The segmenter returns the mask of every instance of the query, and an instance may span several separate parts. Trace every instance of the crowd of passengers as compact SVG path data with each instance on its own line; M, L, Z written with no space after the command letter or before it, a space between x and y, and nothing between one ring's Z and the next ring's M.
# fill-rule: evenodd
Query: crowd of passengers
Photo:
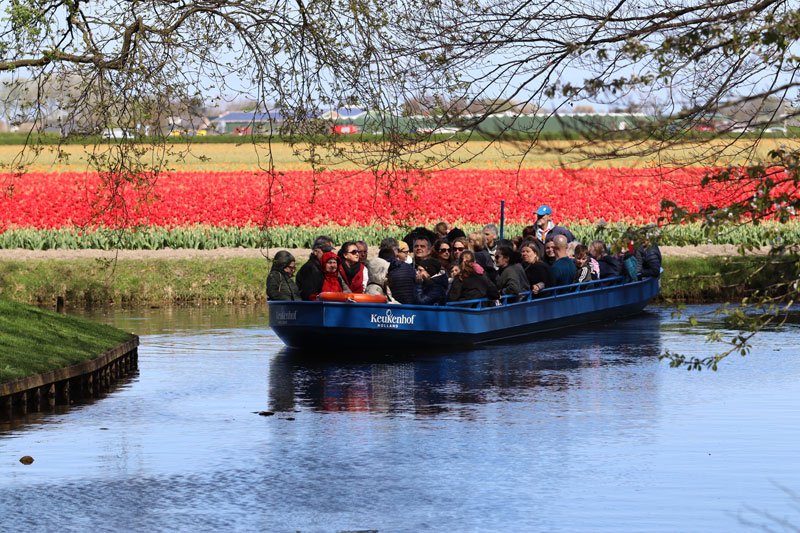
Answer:
M333 239L321 235L314 241L310 258L295 275L295 258L287 251L277 252L267 282L268 300L314 300L323 292L365 294L385 296L389 303L426 305L438 305L450 302L482 299L515 301L521 293L532 292L534 296L549 288L622 276L627 280L660 275L661 254L656 243L647 242L612 256L602 240L595 240L587 246L578 242L569 230L552 222L552 209L544 204L536 212L536 223L525 228L522 235L509 240L499 240L497 225L487 224L482 231L466 234L458 228L449 228L445 222L438 223L433 231L418 227L402 240L387 238L382 241L377 257L368 260L368 247L364 241L344 242L335 254Z

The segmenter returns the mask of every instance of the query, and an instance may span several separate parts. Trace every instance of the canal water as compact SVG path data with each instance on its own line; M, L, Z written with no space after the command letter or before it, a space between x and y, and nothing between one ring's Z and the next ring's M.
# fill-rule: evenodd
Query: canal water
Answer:
M719 348L705 343L707 328L723 325L710 319L693 329L672 318L669 309L654 307L638 318L541 337L534 342L492 345L471 351L417 354L411 343L391 358L380 351L350 361L334 335L330 336L331 351L304 356L289 353L266 325L266 309L225 307L100 311L87 316L141 335L139 372L99 399L0 425L0 531L428 531L711 532L786 530L785 523L800 525L800 326L791 323L764 333L749 356L730 356L715 373L672 369L658 357L666 350L701 356ZM35 459L28 467L18 461L27 454Z

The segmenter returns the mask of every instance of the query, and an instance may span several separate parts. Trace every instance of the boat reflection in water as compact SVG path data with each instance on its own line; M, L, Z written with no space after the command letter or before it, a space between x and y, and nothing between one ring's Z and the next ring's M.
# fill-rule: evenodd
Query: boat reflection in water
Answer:
M636 317L615 322L543 334L531 342L493 344L462 352L415 352L414 346L408 346L406 356L377 354L355 358L344 356L335 336L330 339L332 352L311 354L284 349L271 361L269 384L270 411L285 411L306 408L322 411L365 411L428 415L459 412L467 417L471 406L493 402L529 400L537 395L565 392L573 388L607 388L610 380L620 380L612 387L626 389L653 389L656 385L657 358L661 352L660 328L661 319L656 313L644 313ZM609 367L624 368L625 372L611 372Z

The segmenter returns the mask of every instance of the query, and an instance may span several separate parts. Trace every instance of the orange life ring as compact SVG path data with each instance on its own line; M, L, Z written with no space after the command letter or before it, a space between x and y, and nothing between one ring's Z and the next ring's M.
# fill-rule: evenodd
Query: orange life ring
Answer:
M338 292L324 292L317 295L317 300L321 301L338 302L372 303L386 303L386 296L363 294L344 293Z

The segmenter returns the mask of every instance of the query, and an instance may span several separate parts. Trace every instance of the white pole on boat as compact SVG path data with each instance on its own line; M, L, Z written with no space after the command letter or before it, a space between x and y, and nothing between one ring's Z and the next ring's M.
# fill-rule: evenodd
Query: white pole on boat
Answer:
M500 222L499 239L503 241L504 223L504 200L501 200L501 205Z

